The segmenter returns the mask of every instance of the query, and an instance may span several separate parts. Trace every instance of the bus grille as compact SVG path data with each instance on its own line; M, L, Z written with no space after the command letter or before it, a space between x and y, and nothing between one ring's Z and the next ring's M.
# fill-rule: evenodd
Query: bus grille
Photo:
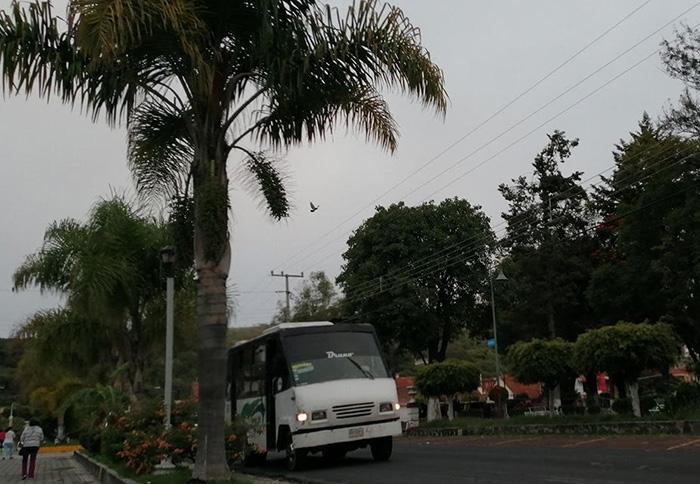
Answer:
M341 419L365 416L371 415L374 408L374 402L365 402L363 403L358 403L341 405L333 406L332 409L336 418Z

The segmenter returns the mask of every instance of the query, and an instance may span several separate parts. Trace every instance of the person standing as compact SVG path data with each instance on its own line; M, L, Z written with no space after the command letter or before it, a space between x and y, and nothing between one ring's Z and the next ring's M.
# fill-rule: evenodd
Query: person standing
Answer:
M15 443L15 433L12 428L13 427L8 427L3 434L2 443L3 459L12 459Z
M25 428L20 437L20 444L22 447L21 456L22 454L22 479L34 479L35 475L35 468L37 455L40 446L44 438L43 430L38 424L37 420L33 418L29 420L29 425Z

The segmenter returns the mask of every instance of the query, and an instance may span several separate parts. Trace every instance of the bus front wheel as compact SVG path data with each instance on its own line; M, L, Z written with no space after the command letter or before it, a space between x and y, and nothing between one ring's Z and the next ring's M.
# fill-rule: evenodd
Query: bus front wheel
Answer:
M293 471L298 470L302 468L305 461L307 455L307 451L303 449L295 449L291 441L287 446L285 450L285 459L287 468L289 471Z
M387 461L391 457L393 446L393 440L391 436L374 439L370 442L370 448L372 456L375 461L380 462Z

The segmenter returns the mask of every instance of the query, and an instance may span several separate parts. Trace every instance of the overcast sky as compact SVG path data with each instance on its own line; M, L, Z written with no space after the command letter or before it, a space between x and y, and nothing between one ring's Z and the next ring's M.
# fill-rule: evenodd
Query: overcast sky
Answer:
M645 2L641 0L590 0L583 2L552 0L468 2L457 0L395 0L413 22L422 29L424 43L444 72L451 105L444 120L407 99L388 94L401 134L399 149L392 157L361 137L340 131L331 139L285 153L295 207L290 219L277 224L259 209L258 201L234 183L232 190L234 256L230 284L237 290L235 317L230 323L237 326L269 321L284 286L284 279L268 277L271 269L297 273L324 269L333 279L340 271L342 253L349 233L373 212L373 206L404 200L410 204L458 195L483 206L495 226L504 207L496 185L529 171L532 158L546 142L546 133L559 129L580 140L567 169L584 171L586 177L611 167L613 145L633 129L645 109L655 118L682 91L682 85L666 75L657 54L556 118L547 121L656 50L661 39L671 37L676 21L487 146L478 149L697 3L684 0L653 0L532 91L380 200L375 199L440 153L557 66ZM11 275L24 258L39 247L45 229L51 221L67 217L83 218L94 203L112 192L134 192L125 161L125 131L108 127L56 103L21 97L0 100L0 167L0 336L7 336L13 326L37 310L58 305L58 297L31 292L11 293ZM700 20L700 8L693 8L679 18L693 26ZM308 213L309 200L321 207L316 213ZM434 176L456 163L454 168L426 184ZM0 10L9 7L9 0L0 0ZM350 2L337 0L333 4L346 7ZM237 160L231 159L232 174Z

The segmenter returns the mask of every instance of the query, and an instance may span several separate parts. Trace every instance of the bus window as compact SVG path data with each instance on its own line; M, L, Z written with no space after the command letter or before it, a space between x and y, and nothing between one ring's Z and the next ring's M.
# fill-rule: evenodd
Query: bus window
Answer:
M373 334L365 332L330 332L328 333L312 333L287 336L284 341L285 353L288 358L293 380L292 384L297 386L335 380L365 378L388 378L388 373Z

